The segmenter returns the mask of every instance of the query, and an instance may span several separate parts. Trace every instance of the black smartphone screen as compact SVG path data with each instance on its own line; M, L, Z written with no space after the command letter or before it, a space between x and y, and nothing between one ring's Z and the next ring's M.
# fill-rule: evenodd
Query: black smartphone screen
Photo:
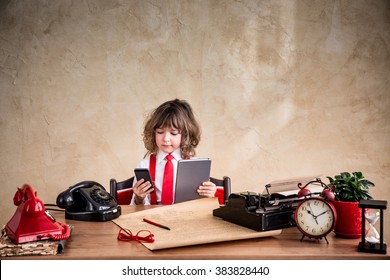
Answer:
M147 181L149 181L150 182L152 186L146 191L148 191L153 188L153 193L154 191L154 187L149 170L150 169L144 168L135 168L134 171L137 181L143 178L145 183Z

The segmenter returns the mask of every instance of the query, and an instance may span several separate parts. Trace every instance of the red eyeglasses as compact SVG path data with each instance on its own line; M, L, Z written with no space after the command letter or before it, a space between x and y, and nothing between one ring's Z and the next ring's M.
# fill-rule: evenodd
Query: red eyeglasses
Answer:
M121 228L118 234L118 235L117 239L121 241L135 241L148 243L152 243L155 241L153 237L154 237L154 233L153 235L149 230L142 230L138 231L136 235L133 235L131 231L128 229Z

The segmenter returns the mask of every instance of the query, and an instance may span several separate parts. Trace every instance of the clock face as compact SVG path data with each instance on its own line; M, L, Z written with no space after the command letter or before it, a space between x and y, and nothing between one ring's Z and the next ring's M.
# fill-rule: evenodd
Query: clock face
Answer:
M335 208L331 204L324 200L316 197L313 197L303 200L297 207L295 211L294 217L298 228L303 234L309 237L316 238L320 238L326 235L333 230L336 220L336 213Z

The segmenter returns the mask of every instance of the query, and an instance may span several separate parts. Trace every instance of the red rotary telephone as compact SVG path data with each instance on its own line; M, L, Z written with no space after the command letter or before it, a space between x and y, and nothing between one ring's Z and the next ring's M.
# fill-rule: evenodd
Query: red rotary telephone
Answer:
M36 197L36 193L30 185L24 184L22 188L17 188L17 192L15 194L13 199L14 203L17 207L16 212L6 225L5 227L5 231L8 237L16 244L47 239L56 240L64 240L69 238L70 234L70 227L67 225L56 221L45 209L43 202Z

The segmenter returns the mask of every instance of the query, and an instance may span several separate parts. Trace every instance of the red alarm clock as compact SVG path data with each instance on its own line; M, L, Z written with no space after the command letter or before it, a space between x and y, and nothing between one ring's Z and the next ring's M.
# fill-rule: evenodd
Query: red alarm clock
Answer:
M333 198L332 194L323 192L320 194L326 198L319 196L315 197L311 196L311 192L306 187L312 183L320 183L324 185L320 180L308 182L303 188L299 183L298 186L300 190L297 197L307 197L297 205L294 214L294 219L297 227L303 235L300 241L302 241L305 236L310 238L319 239L324 238L328 244L329 243L326 237L335 227L337 219L337 215L335 207L327 200Z

